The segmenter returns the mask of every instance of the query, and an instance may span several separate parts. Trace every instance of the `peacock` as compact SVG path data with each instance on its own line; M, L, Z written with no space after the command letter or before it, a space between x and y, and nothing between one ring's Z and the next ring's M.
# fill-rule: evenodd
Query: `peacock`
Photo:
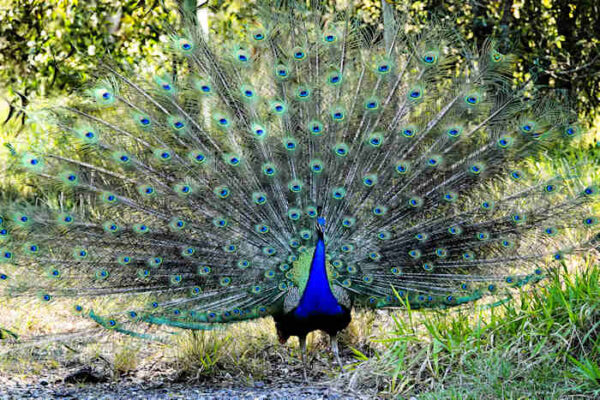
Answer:
M592 205L599 188L567 161L556 160L552 172L538 167L536 161L565 146L585 131L572 107L561 95L536 87L532 79L518 83L512 79L516 58L492 39L473 49L449 23L433 19L423 30L407 16L392 13L383 26L366 25L349 5L332 10L320 2L287 2L284 7L258 3L255 20L247 23L242 40L207 38L190 16L182 30L169 32L168 49L180 64L176 74L165 67L151 77L138 76L109 61L101 62L97 79L84 86L74 101L42 110L30 116L54 125L50 139L59 146L10 151L10 169L25 174L37 197L6 202L0 207L0 299L16 298L51 312L68 308L95 327L150 340L161 330L148 333L148 325L203 331L242 321L272 316L281 343L297 335L305 359L307 333L320 329L330 336L332 352L342 368L336 335L351 322L351 309L446 308L505 297L544 278L571 253L581 253L597 245L597 222Z

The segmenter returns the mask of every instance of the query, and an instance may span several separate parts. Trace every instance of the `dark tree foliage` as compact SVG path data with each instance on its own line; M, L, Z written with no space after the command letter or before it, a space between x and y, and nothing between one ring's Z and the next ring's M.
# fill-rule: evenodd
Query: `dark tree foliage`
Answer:
M488 37L494 37L505 52L514 52L520 56L520 72L515 77L519 79L527 79L526 73L535 74L537 83L550 89L563 91L572 99L576 99L579 110L582 114L592 117L596 115L596 110L600 104L600 28L600 3L596 0L421 0L416 1L382 0L413 15L418 19L434 16L453 20L466 37L479 45ZM380 9L380 1L372 1L375 10Z
M33 93L47 95L50 91L65 92L75 87L91 69L90 61L109 52L116 61L135 65L145 61L152 62L162 50L161 36L169 26L177 24L177 9L183 9L191 13L199 7L210 7L210 29L221 37L231 38L239 35L258 4L281 7L291 6L290 0L209 0L182 0L178 1L152 0L112 0L76 1L0 0L0 87L6 88L2 94L17 101ZM383 24L382 7L394 7L418 21L433 17L449 20L474 44L481 44L486 37L494 36L505 50L516 52L520 57L520 67L514 79L528 79L528 74L536 74L537 83L552 90L561 90L577 101L579 112L591 122L600 104L600 2L593 0L366 0L358 2L357 11L367 24ZM332 11L347 4L347 0L322 0ZM308 7L317 0L307 0Z
M358 3L357 9L364 21L370 24L381 24L384 20L382 8L389 5L420 21L433 17L452 21L466 38L479 46L486 38L494 37L505 51L518 53L520 64L516 79L528 79L528 74L535 74L538 85L565 91L569 98L576 99L579 111L591 121L600 105L600 2L592 0L365 0ZM239 1L218 0L209 2L213 15L210 26L216 33L234 35L243 30L243 21L251 15L258 1L243 2ZM328 3L332 11L348 2L343 0L329 0ZM279 0L277 4L284 6L288 3L284 0ZM307 5L315 0L307 0Z

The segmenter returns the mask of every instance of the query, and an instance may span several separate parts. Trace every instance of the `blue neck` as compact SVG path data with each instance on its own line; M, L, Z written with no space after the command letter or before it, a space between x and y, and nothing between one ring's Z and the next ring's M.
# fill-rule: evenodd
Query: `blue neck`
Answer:
M338 315L343 313L342 307L338 303L331 290L327 274L326 265L326 256L324 240L321 236L317 242L312 261L307 284L297 307L294 312L294 315L299 318L309 318L315 316L327 316Z

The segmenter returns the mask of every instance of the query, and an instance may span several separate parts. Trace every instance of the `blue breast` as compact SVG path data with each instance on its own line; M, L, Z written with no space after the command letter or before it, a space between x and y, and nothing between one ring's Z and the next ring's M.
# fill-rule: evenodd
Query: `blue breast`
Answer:
M331 291L326 269L326 257L324 240L320 238L317 243L313 257L309 274L308 282L297 307L294 312L295 316L301 319L306 319L317 316L330 316L343 314L343 310Z

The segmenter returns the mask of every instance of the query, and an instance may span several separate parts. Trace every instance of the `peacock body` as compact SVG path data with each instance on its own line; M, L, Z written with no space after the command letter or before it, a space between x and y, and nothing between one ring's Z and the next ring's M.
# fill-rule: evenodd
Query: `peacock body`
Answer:
M24 171L41 194L49 188L61 196L34 203L18 200L2 208L0 289L3 296L31 299L51 310L67 306L105 329L146 338L142 330L148 324L198 330L273 315L281 342L320 328L333 337L348 325L352 307L384 308L408 305L413 308L449 307L475 301L489 294L503 295L541 278L567 254L591 246L597 220L588 205L598 189L568 165L552 174L537 169L533 161L550 147L571 140L582 132L573 112L550 94L543 95L529 82L515 87L510 74L514 58L504 54L489 40L480 51L469 50L450 27L435 22L418 33L399 15L384 31L365 27L347 9L325 15L317 4L308 9L297 5L284 11L269 10L248 26L246 39L239 43L223 43L207 39L191 24L182 34L172 34L170 48L186 65L185 71L145 80L109 65L102 66L105 75L90 86L76 106L59 106L42 114L58 128L52 137L65 145L64 150L29 149L12 155L14 167Z

